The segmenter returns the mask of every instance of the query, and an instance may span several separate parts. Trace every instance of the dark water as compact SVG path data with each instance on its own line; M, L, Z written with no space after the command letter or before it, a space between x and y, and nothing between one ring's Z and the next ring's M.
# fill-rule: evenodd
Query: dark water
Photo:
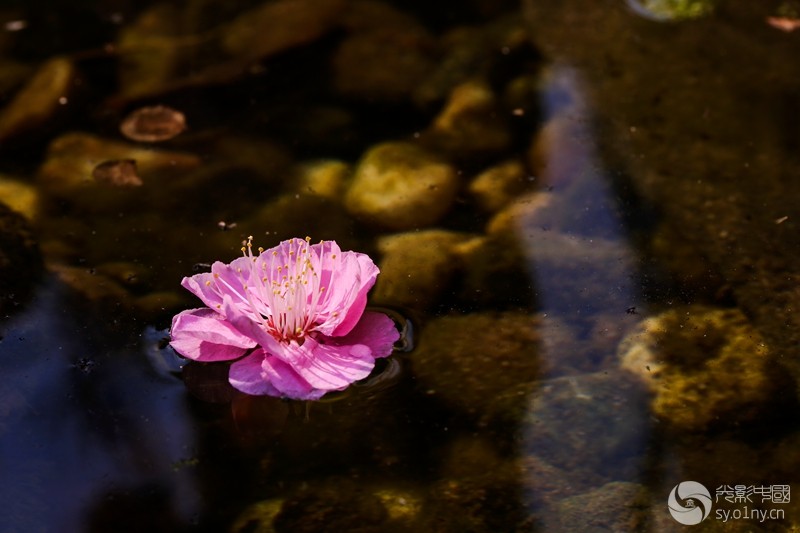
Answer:
M1 276L0 409L0 531L677 531L683 528L668 510L668 496L681 482L696 481L710 493L678 493L677 508L710 510L697 530L788 531L798 526L797 397L800 295L797 211L800 134L800 33L781 31L769 17L792 21L792 3L720 2L697 19L656 20L622 1L468 2L456 9L419 2L283 1L269 3L65 3L0 5L0 97L0 201L25 214L44 270L17 248L19 233L10 222L0 225ZM397 289L377 286L371 303L410 323L409 351L399 350L367 380L317 402L248 397L227 386L225 365L188 365L166 346L172 315L199 304L178 284L213 261L232 261L249 234L260 247L307 235L372 255ZM452 167L456 188L440 218L416 226L363 218L343 201L364 153L381 142L414 142ZM134 142L118 128L129 112L151 105L168 105L186 116L187 130L160 142ZM508 163L511 177L488 188L501 199L491 206L476 184L479 174ZM139 182L92 173L107 161L136 161ZM412 239L393 247L384 240L395 233Z

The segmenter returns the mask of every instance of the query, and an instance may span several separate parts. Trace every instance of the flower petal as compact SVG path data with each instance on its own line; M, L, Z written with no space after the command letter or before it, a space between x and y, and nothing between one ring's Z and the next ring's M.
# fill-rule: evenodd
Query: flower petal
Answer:
M348 299L345 305L347 310L340 323L330 335L334 336L345 335L353 329L363 315L367 302L367 294L375 283L379 270L367 255L352 253L343 262L343 275L352 279L353 287L348 295Z
M253 320L253 316L247 308L243 310L241 305L235 304L230 296L226 295L223 300L221 307L222 314L231 325L241 334L252 339L261 346L268 352L273 352L280 349L280 345L266 330L261 323Z
M342 390L352 383L368 376L374 366L374 358L369 347L363 344L347 345L325 344L319 342L309 336L301 346L294 342L284 346L283 350L274 355L290 365L298 374L314 388L326 391L337 390Z
M263 369L262 365L267 356L263 350L258 349L251 354L232 364L229 371L229 381L233 387L245 393L253 395L266 395L279 397L281 394L270 382Z
M288 365L276 357L267 355L263 350L259 349L251 354L232 364L229 373L229 381L234 388L251 395L265 395L302 400L316 400L323 396L327 391L315 389L302 378Z
M244 355L246 351L256 346L256 342L251 338L242 334L220 315L212 310L205 308L182 311L173 318L171 330L171 340L170 344L178 353L187 358L199 361L219 361L235 359Z
M365 312L358 323L346 336L330 338L330 344L343 345L355 345L360 344L365 345L370 349L372 357L376 358L389 356L393 351L395 342L399 340L400 334L394 321L385 314L376 312Z
M327 391L314 388L304 379L290 366L277 357L271 356L267 356L262 363L262 368L266 377L268 378L273 386L280 391L280 395L288 398L304 400L313 400L318 399L324 395Z
M367 294L376 281L379 270L367 255L355 252L343 252L336 254L333 249L325 251L326 255L321 258L323 271L321 284L326 287L325 296L320 303L317 310L319 320L315 330L325 335L338 336L347 334L357 323L364 311L367 301Z
M226 295L231 296L236 303L246 304L244 284L249 280L252 269L252 259L248 257L240 257L228 264L217 261L212 266L210 273L203 273L183 278L181 285L199 298L211 309L218 309Z

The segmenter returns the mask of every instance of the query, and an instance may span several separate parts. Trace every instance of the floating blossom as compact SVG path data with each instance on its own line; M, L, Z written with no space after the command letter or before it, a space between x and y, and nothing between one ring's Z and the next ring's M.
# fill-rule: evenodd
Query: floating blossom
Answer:
M276 247L253 254L250 237L243 249L244 255L228 264L216 261L209 272L183 278L182 285L201 299L207 307L184 311L174 317L171 330L171 346L184 357L203 362L234 360L229 372L229 381L235 388L248 394L277 396L298 399L318 399L328 392L340 390L370 374L377 358L390 355L400 335L392 319L381 313L365 311L368 290L374 285L379 270L367 255L350 251L342 252L335 241L324 241L310 246L309 238L283 241Z

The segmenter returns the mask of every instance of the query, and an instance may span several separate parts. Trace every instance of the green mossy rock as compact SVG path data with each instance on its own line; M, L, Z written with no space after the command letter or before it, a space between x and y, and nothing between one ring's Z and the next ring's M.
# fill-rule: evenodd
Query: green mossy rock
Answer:
M781 387L788 385L786 378L778 375L779 371L770 356L770 350L761 335L738 309L717 309L696 306L671 310L645 320L620 344L619 351L622 366L642 379L653 394L651 406L653 415L666 425L680 431L703 431L720 423L733 424L752 422L767 412L772 400L781 393Z

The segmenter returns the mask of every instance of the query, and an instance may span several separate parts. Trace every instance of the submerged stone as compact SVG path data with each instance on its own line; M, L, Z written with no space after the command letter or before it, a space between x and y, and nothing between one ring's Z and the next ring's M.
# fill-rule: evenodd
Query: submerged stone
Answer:
M528 514L525 503L520 496L520 481L510 463L492 468L488 465L482 472L462 477L445 477L433 486L433 493L427 508L429 513L423 531L435 531L487 533L501 532L532 533L539 530L534 527L533 517Z
M624 315L636 295L630 279L631 273L635 272L635 257L625 243L613 240L550 231L546 226L512 224L506 231L492 227L492 234L465 258L464 297L500 304L535 305L546 311L584 320L601 313L617 313ZM535 202L547 197L535 197ZM529 207L539 209L533 202Z
M231 82L251 70L258 61L296 47L312 43L333 29L345 4L342 0L280 0L272 2L266 2L241 12L230 20L212 21L213 28L204 27L196 18L195 6L190 5L183 9L169 5L159 4L144 11L134 23L122 29L116 48L121 60L120 80L121 92L116 99L117 104L187 88Z
M113 279L125 287L135 288L144 285L152 276L151 270L142 265L132 262L116 261L99 264L96 268L96 272L109 278Z
M717 0L625 0L634 12L646 18L658 21L677 21L697 18L708 15L712 13L717 4Z
M311 194L300 194L286 193L267 202L257 211L241 221L240 226L256 228L267 233L267 243L276 243L281 240L296 237L297 228L302 228L314 241L336 239L343 249L355 249L360 248L352 237L354 230L354 222L339 204L326 198ZM220 232L220 236L226 235Z
M354 0L347 3L347 7L343 14L341 24L349 33L339 46L331 61L334 71L334 84L338 92L349 97L369 101L395 103L408 100L411 94L427 77L435 65L436 42L434 36L413 16L398 9L389 3L375 0Z
M299 164L292 168L290 172L295 183L294 189L299 193L312 194L332 200L340 199L346 179L352 173L349 164L336 160L319 160Z
M484 414L490 405L490 400L509 390L531 391L536 387L542 364L538 355L543 341L538 329L539 322L537 318L526 313L507 312L503 313L476 313L465 315L449 315L434 319L427 323L421 331L416 349L410 354L413 372L419 381L425 393L436 397L458 411L474 415Z
M533 191L518 196L493 215L486 228L487 234L499 237L511 234L523 233L528 229L534 229L538 228L551 229L558 226L558 219L553 216L558 211L557 207L560 202L559 196L549 192L539 191Z
M526 456L535 456L563 471L566 479L584 486L594 486L614 480L635 479L642 466L650 432L645 402L646 390L624 373L608 371L582 375L561 377L541 382L527 399L526 409L522 410L516 431L510 431L514 442L522 443Z
M17 62L7 57L0 59L0 94L11 94L25 83L26 80L29 79L34 69L29 65Z
M393 4L380 0L348 0L346 8L342 15L341 25L347 30L356 33L364 32L376 29L406 30L416 33L420 32L425 33L425 27L412 15L397 8Z
M341 530L350 530L356 528L366 531L380 531L388 517L388 513L380 500L373 495L365 494L360 490L340 482L324 491L319 489L302 491L285 502L276 518L276 531L314 531L324 527L331 527Z
M519 161L512 159L493 166L483 171L470 182L468 190L482 210L489 212L496 212L519 196L529 185L528 177L524 167Z
M516 13L486 22L484 25L458 26L448 30L439 38L437 60L434 70L415 89L413 97L416 104L427 109L446 100L454 88L469 81L496 82L499 73L514 70L510 65L522 57L535 63L538 61L534 54L529 54L528 38ZM499 4L493 1L495 7Z
M458 245L472 238L470 235L441 230L425 230L420 232L411 232L381 237L378 242L378 248L382 255L379 265L381 272L371 297L374 302L390 305L398 305L421 311L426 310L442 293L451 284L453 275L461 265L456 249Z
M34 186L27 182L8 176L0 175L0 203L4 204L26 217L30 222L37 218L39 211L39 192Z
M14 97L0 112L0 143L20 134L30 133L43 126L54 117L67 102L72 93L72 86L75 76L75 70L72 61L66 58L56 57L42 64L24 86L18 91Z
M343 0L278 0L264 3L243 13L223 28L221 44L223 50L240 61L249 62L286 50L290 48L315 41L334 27L345 4Z
M98 272L91 268L79 267L57 263L48 263L47 268L56 275L57 279L85 301L80 303L105 312L117 314L120 309L130 309L132 304L131 294L119 282Z
M186 120L183 113L163 105L139 108L127 115L120 125L120 132L129 139L142 142L154 142L168 140L182 133L186 128Z
M172 78L181 56L181 47L177 46L180 38L176 33L175 21L181 17L177 7L166 4L158 4L143 11L136 20L120 29L116 46L120 59L119 81L122 93L127 97L135 98L162 90Z
M405 528L413 528L420 515L424 503L422 497L421 491L403 487L399 488L393 487L378 488L373 492L380 500L386 509L391 527L401 530Z
M468 81L453 88L444 107L427 130L423 132L420 138L421 142L427 146L461 160L478 160L497 155L509 148L512 139L509 125L498 104L495 94L487 83Z
M665 223L658 226L650 235L648 246L648 256L653 257L670 278L678 283L685 298L694 295L706 301L714 301L726 292L725 283L717 268L691 240L685 236L693 230L686 228L679 228Z
M276 517L281 510L284 500L276 498L254 503L250 505L243 511L239 514L228 530L232 533L275 533L275 529L273 523Z
M649 494L645 486L631 482L615 481L583 494L570 497L561 501L546 522L549 529L556 531L577 531L589 533L597 533L611 531L647 531L649 523Z
M703 431L716 426L729 426L756 421L768 414L772 402L781 394L781 386L786 384L786 379L771 360L769 347L739 309L717 309L699 306L694 306L668 311L645 320L620 344L619 355L623 368L637 376L650 390L653 396L651 406L652 414L666 425L679 431Z
M437 222L450 208L460 184L454 167L436 156L413 144L404 142L386 142L373 147L360 159L345 197L345 205L349 212L362 219L393 230L402 230L425 227Z
M512 234L499 237L480 238L472 242L469 247L462 247L463 275L460 294L462 299L470 303L502 308L515 307L529 308L535 304L535 288L525 265L523 250Z
M100 176L100 181L115 182L115 175L129 185L136 184L132 174L119 168L119 164L103 167L101 172L96 171L98 164L108 161L126 162L135 161L136 169L146 183L154 186L163 179L175 179L176 174L199 166L200 158L189 153L145 149L126 143L108 140L85 133L74 132L65 134L57 138L49 145L46 158L38 172L39 185L47 192L59 196L68 196L72 201L95 210L112 210L115 204L128 201L127 192L95 184L92 178Z
M132 159L124 159L122 160L115 160L105 161L97 165L92 172L92 177L99 183L103 183L111 186L122 187L136 187L141 186L143 182L139 175L137 170L136 161Z
M489 436L481 434L472 434L468 435L458 435L441 450L442 456L440 462L440 472L443 477L451 479L459 479L482 476L509 465L508 458L504 457L499 447Z
M311 481L299 487L288 490L283 498L267 500L251 505L236 520L231 528L234 533L254 532L293 533L324 531L356 531L366 533L396 532L420 530L419 517L422 501L420 492L403 487L381 486L344 477L334 477L327 479Z

